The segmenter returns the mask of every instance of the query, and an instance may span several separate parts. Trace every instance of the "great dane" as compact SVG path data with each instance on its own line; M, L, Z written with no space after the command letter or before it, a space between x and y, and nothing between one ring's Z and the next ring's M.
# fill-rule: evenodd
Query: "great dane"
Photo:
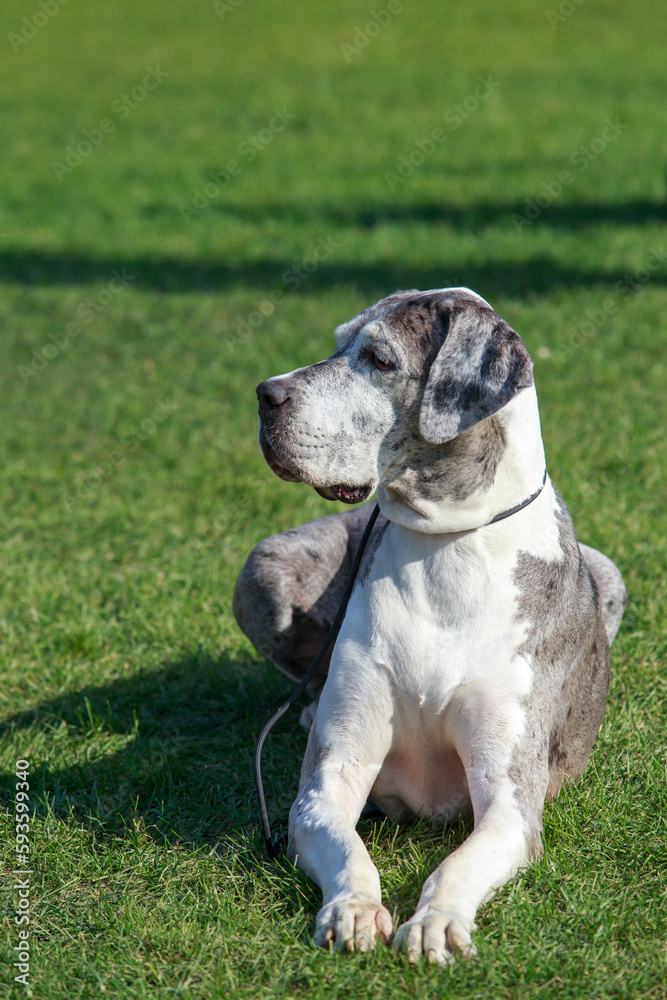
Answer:
M336 352L326 360L259 384L260 445L271 469L282 479L310 484L325 498L357 505L376 491L381 510L332 654L309 684L315 702L301 717L310 730L297 798L290 812L290 855L323 889L314 940L338 949L365 950L392 936L392 917L382 902L379 874L355 828L368 796L395 820L429 816L448 822L473 810L474 832L426 879L416 913L397 930L394 940L413 962L423 957L444 965L455 953L474 954L471 932L479 905L541 851L543 801L584 771L601 719L609 687L609 646L618 628L627 596L620 572L606 556L578 542L570 515L547 475L531 361L522 340L479 295L465 288L393 293L336 329ZM301 679L335 614L370 507L326 517L261 542L250 555L238 579L233 603L237 622L258 650L292 679Z

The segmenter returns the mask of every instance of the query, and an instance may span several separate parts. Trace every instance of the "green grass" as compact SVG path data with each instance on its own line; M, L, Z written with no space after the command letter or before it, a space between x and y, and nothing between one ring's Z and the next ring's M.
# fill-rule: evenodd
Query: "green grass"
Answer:
M663 6L654 0L589 0L552 31L542 7L526 0L410 3L348 63L341 48L382 4L244 1L219 18L211 3L66 3L15 53L10 39L40 7L6 0L2 12L3 155L0 162L1 480L2 790L6 818L4 954L16 944L12 864L15 760L30 759L32 875L31 987L36 998L191 998L664 997L667 993L665 699L665 317L667 286L665 188ZM265 861L251 776L251 753L258 729L291 686L253 652L234 625L230 603L234 580L250 547L267 534L336 509L307 488L273 478L257 449L254 387L262 378L327 356L335 324L395 288L439 286L466 283L484 295L523 336L534 359L550 473L574 513L579 536L618 561L631 598L613 653L609 706L585 778L545 808L545 855L479 913L478 958L446 969L412 968L384 946L371 956L330 956L310 944L319 892L287 864ZM407 919L425 875L466 832L417 827L365 827L390 909ZM294 796L305 739L294 714L280 723L264 754L271 812L280 821ZM114 128L59 182L52 166L106 117ZM385 178L439 127L447 137L393 192ZM234 158L243 166L193 217L180 209ZM573 178L529 226L512 222L565 169ZM249 163L238 147L268 127L276 108L295 116ZM495 88L457 129L444 117L491 75ZM157 66L169 75L123 116L113 108ZM321 239L328 255L305 281L294 276ZM278 290L284 295L249 335L243 323ZM8 997L23 996L8 958L0 973ZM628 125L600 150L606 118ZM132 278L110 287L114 270Z

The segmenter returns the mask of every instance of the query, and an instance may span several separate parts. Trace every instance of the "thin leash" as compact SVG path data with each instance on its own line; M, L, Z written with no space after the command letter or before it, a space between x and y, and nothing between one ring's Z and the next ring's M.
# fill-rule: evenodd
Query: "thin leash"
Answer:
M254 754L253 765L254 776L267 854L271 860L277 858L283 848L286 837L282 837L275 841L272 837L261 774L261 754L267 736L277 721L282 717L301 695L335 639L342 623L364 553L374 525L381 510L377 502L372 511L356 552L344 594L333 622L322 645L302 679L289 698L280 707L264 726L257 741ZM531 504L542 492L546 483L547 473L546 468L543 480L538 490L520 504L495 516L484 526L489 526L514 514ZM371 806L363 810L361 818L372 818L385 815L380 810Z
M281 706L266 724L262 730L256 744L253 763L254 775L267 853L271 860L275 859L280 852L284 838L274 842L272 838L261 775L261 755L264 743L269 732L274 725L299 697L306 687L308 682L322 661L329 648L335 640L343 620L358 571L367 543L380 510L378 502L372 511L357 550L342 600L334 620L321 647L301 681L287 701Z

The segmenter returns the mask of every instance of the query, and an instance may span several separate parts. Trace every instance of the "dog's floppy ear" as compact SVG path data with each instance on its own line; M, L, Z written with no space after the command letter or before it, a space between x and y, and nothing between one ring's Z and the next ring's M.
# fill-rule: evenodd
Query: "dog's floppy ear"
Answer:
M474 303L443 303L438 310L444 330L444 341L430 367L420 410L419 429L423 438L430 443L439 444L451 440L463 431L496 412L520 390L533 384L532 362L519 335L489 307Z

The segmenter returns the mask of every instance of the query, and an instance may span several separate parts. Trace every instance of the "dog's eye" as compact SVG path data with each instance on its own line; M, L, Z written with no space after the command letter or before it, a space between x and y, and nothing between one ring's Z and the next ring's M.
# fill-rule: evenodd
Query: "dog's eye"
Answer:
M367 360L380 372L386 372L393 369L394 365L381 355L368 347L364 353Z

